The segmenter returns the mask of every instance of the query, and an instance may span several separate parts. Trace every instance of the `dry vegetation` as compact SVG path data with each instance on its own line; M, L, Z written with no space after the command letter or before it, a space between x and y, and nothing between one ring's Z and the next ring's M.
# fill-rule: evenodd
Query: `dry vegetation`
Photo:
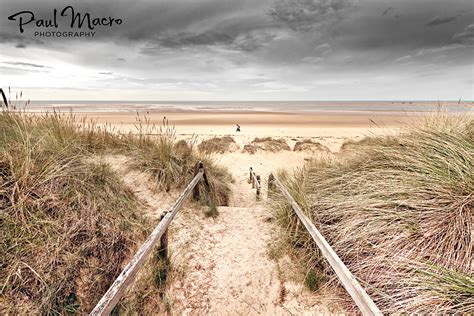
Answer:
M419 126L410 128L398 136L374 138L360 142L362 146L352 145L353 154L313 161L291 178L281 174L292 194L345 263L360 281L369 294L384 313L474 313L473 248L474 190L474 125L472 118L452 118L441 116L429 119ZM337 284L336 278L322 257L306 231L299 223L285 201L276 197L273 202L277 218L286 230L285 238L294 250L293 255L308 264L312 284Z
M285 150L286 151L291 151L290 147L283 138L275 139L268 137L263 138L255 138L251 144L244 145L243 152L254 154L258 151L262 151L277 152Z
M206 154L217 153L221 154L232 151L235 151L239 149L239 147L233 138L229 136L225 136L223 137L216 137L206 140L202 141L198 146L198 150Z
M370 136L371 137L366 137L360 140L354 140L350 139L344 142L341 147L340 152L349 152L353 151L362 150L361 147L370 147L375 145L378 146L389 146L396 145L399 139L395 136L386 136L382 137Z
M139 135L118 135L91 123L77 122L73 117L56 114L37 116L2 111L0 118L0 224L2 235L0 246L0 314L42 314L53 315L89 312L119 273L124 265L145 238L155 224L141 214L141 203L115 172L106 164L94 162L96 155L118 153L133 157L136 167L153 175L159 188L166 190L182 188L193 176L195 162L200 159L205 161L211 186L214 190L208 194L206 200L210 207L227 203L230 189L227 184L230 178L226 171L213 165L209 159L196 156L188 146L175 142L173 129L165 125L157 129L156 136L149 136L142 130L147 123L139 119Z
M310 139L304 139L304 140L296 142L293 151L298 152L304 151L315 152L329 152L329 149L325 146L317 142L315 142Z

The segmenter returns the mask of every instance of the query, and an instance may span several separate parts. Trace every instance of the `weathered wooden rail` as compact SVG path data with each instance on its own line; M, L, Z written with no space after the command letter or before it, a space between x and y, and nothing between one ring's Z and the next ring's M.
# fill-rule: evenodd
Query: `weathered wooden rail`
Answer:
M382 314L376 305L353 275L338 256L326 240L310 220L305 214L279 179L272 174L271 173L268 182L268 190L269 194L276 186L287 200L303 224L310 234L323 255L329 263L335 272L345 289L350 295L364 316L365 315L380 315Z
M209 189L209 185L204 167L202 162L198 162L195 168L194 177L172 206L163 214L160 222L155 228L134 256L97 304L89 315L109 315L118 302L124 294L129 285L133 282L138 272L145 262L159 239L160 239L159 257L166 258L167 254L168 234L168 227L179 210L186 198L193 192L193 199L198 200L200 196L198 183L202 178L207 189Z
M261 196L260 195L261 189L261 180L260 175L256 175L252 167L250 167L249 174L249 180L248 182L252 184L252 188L255 188L257 197Z

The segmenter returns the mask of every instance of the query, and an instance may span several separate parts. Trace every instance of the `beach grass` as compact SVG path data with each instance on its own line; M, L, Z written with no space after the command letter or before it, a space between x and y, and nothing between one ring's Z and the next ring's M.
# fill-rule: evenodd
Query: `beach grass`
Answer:
M212 191L205 194L208 205L219 205L228 201L230 176L225 170L214 165L208 157L201 157L176 142L172 128L166 125L158 127L145 126L147 122L141 121L137 124L138 134L119 134L106 127L100 127L93 122L79 121L72 116L55 113L38 115L4 111L0 115L0 224L2 235L0 246L0 314L39 314L54 315L89 312L115 279L157 222L152 219L145 217L142 210L144 205L124 183L121 176L99 158L102 154L122 154L133 158L134 163L131 167L149 172L160 190L182 189L193 177L194 165L197 160L204 160ZM159 131L151 135L150 130Z
M199 151L208 154L216 153L223 154L232 150L233 149L238 149L238 146L233 138L229 136L225 136L221 137L215 137L202 141L198 146Z
M352 145L337 156L320 158L307 163L305 167L292 176L280 172L282 179L295 199L384 313L474 313L473 248L474 170L474 120L470 117L456 117L438 114L427 118L418 124L406 128L398 135L374 137ZM293 248L292 257L304 262L309 269L317 269L326 275L326 284L338 285L337 279L306 231L301 225L284 199L277 195L272 199L271 206L278 221L285 228L282 237Z
M295 143L293 151L297 152L302 151L310 151L317 152L315 151L324 152L329 152L329 149L325 146L321 144L310 139L305 139L298 141Z
M291 149L284 138L261 137L263 138L256 137L250 144L245 145L242 151L250 154L254 154L259 151L271 152L275 153L281 151L291 151Z

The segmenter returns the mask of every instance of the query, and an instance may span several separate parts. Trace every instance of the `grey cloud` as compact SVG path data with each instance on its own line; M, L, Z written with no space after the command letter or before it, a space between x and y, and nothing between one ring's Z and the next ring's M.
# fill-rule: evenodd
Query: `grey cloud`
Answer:
M274 5L269 11L268 14L276 20L285 24L291 29L295 31L302 32L310 31L315 27L322 24L327 23L339 18L341 13L353 5L353 1L349 0L277 0Z
M37 68L52 68L50 67L38 64L31 63L19 62L4 62L4 64L7 64L15 66L21 66Z
M391 11L394 11L394 8L392 7L388 7L387 10L386 8L382 14L383 16L388 15L389 15Z
M24 39L25 38L19 35L5 32L0 32L0 43L7 43L20 41Z
M44 45L44 42L40 40L36 39L32 39L22 36L21 35L8 32L0 32L0 44L3 43L8 43L15 44L15 47L20 48L24 48L28 45L32 44L39 45Z
M250 32L239 36L234 39L233 43L233 47L239 50L249 52L255 51L259 49L277 37L277 34L272 32L262 31L257 31L253 32Z
M402 17L402 14L394 8L393 7L389 7L383 11L382 16L391 17L398 19Z
M409 55L405 56L403 56L399 58L398 57L395 61L395 63L401 64L405 64L404 65L412 63L413 60L411 56Z
M209 30L198 34L190 33L183 33L162 35L153 40L149 41L148 45L143 48L141 52L148 55L155 55L161 48L178 49L189 47L209 46L221 46L229 50L248 52L253 52L264 46L271 41L277 36L274 31L262 29L264 30L254 30L240 33L231 31L228 33L220 32Z
M418 56L423 56L427 55L436 54L449 53L450 51L457 50L465 48L465 46L461 44L457 43L453 44L451 44L444 46L418 50L416 54Z
M201 33L197 34L189 33L181 33L168 36L161 36L157 38L157 42L158 42L160 46L170 48L177 48L185 46L213 45L220 44L230 44L233 39L230 35L218 32L212 31L208 31Z
M351 76L355 78L366 78L372 73L381 72L393 77L414 71L426 64L436 64L441 70L473 64L468 50L472 42L474 13L471 0L399 0L395 1L365 0L178 0L137 0L133 2L123 0L103 1L84 0L73 4L77 11L90 12L95 16L110 16L122 18L124 22L121 26L110 28L98 28L96 37L84 39L45 38L43 43L33 36L34 27L29 27L21 36L16 23L0 18L0 59L7 60L33 61L52 65L55 61L87 70L85 74L92 72L97 83L107 88L119 86L144 89L154 85L185 87L199 80L203 86L209 82L225 91L231 86L245 94L245 87L251 86L252 78L257 78L264 72L267 86L279 82L290 85L295 82L305 88L320 77ZM18 0L14 1L0 0L0 6L7 16L21 10L33 10L38 17L48 18L54 8L61 9L67 4L61 0ZM18 65L18 72L43 68ZM13 68L4 67L10 70L1 79L6 81ZM65 75L60 71L50 70L59 77ZM401 66L411 62L410 67ZM436 58L446 63L442 64Z
M320 57L308 56L309 57L305 57L301 60L305 63L315 64L318 63L322 62L324 59Z
M474 24L470 24L465 28L463 32L457 33L453 36L453 39L457 42L465 43L469 43L474 44Z
M436 12L449 10L449 8L428 6L428 1L418 2L416 6L407 1L399 3L400 9L403 15L400 19L394 20L387 20L384 16L372 14L378 8L365 7L366 4L360 4L357 11L352 19L341 21L338 26L332 28L331 39L337 42L347 50L352 49L363 51L380 51L380 54L389 54L390 50L398 55L408 55L414 50L435 48L446 46L453 43L453 34L459 31L458 23L465 21L473 17L472 13L466 13L463 17L458 17L456 23L442 23L435 27L425 27L420 21L427 19Z
M45 73L49 72L49 70L43 69L34 69L30 68L26 69L24 68L8 67L4 66L0 66L0 70L5 74L11 74L15 75L19 74L19 75L31 73Z
M456 20L457 18L457 16L444 17L444 18L437 16L428 22L426 25L431 27L443 24L450 23Z
M323 43L315 47L314 51L320 56L323 56L329 54L332 50L331 45L327 43Z

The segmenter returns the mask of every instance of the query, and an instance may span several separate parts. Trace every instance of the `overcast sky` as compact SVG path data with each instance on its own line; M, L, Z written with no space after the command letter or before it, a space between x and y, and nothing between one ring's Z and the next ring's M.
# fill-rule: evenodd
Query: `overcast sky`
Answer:
M39 100L394 100L435 100L474 99L474 0L242 0L97 1L44 1L0 0L0 87L20 88L28 98ZM50 19L55 8L60 11L72 2L76 12L89 12L94 17L111 17L123 19L122 25L96 27L94 38L47 38L34 36L35 31L70 31L68 18L62 16L59 28L41 29L29 23L21 34L17 21L8 21L8 16L23 10L33 11L36 19Z

